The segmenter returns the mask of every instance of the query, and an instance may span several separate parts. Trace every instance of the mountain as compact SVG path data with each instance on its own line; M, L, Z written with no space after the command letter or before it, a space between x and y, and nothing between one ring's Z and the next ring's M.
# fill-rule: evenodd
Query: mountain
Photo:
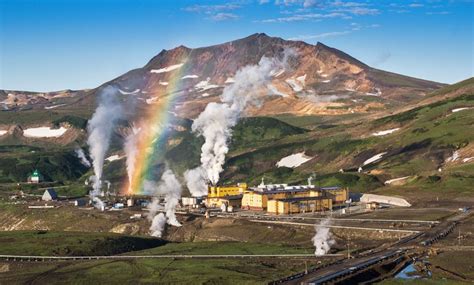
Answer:
M213 46L193 49L184 46L180 46L170 50L163 50L149 61L144 67L133 70L104 84L116 86L122 96L132 96L143 105L157 103L167 96L177 97L177 103L173 111L182 117L193 118L199 114L208 102L218 101L218 96L226 85L231 83L236 72L244 66L257 64L262 57L276 57L286 48L290 48L297 52L297 58L289 61L289 70L274 70L270 96L266 97L262 108L258 110L249 110L248 115L274 115L284 113L299 115L364 113L374 109L383 109L406 104L421 99L427 94L445 85L444 84L409 77L372 68L343 52L320 43L313 45L298 41L288 41L260 33L241 39ZM93 105L98 88L93 90L65 91L46 93L12 91L0 90L0 104L4 110L53 109L59 110L74 106L89 107Z
M252 184L258 183L262 177L271 182L303 183L312 174L321 185L345 185L356 191L407 191L404 195L436 192L472 195L474 156L474 78L448 86L374 69L342 52L319 43L315 45L269 37L263 34L256 34L249 37L220 45L195 49L181 46L168 51L162 51L141 68L133 70L94 89L86 90L68 90L46 93L1 91L0 96L4 109L0 114L0 186L23 181L32 170L38 168L47 179L65 185L63 194L82 194L86 190L82 184L92 171L81 165L74 151L81 145L87 154L85 143L87 121L95 110L96 98L101 86L114 85L121 100L134 100L136 107L115 131L109 155L120 159L106 160L104 175L117 189L125 181L125 163L123 149L124 135L142 111L170 95L177 104L168 112L173 113L172 126L162 150L163 157L178 175L199 164L200 154L203 139L191 132L192 120L208 102L217 101L219 95L238 69L249 64L256 64L262 56L274 57L286 48L294 48L300 56L290 61L288 70L274 70L272 81L276 95L266 96L261 109L249 109L245 117L233 129L234 133L222 175L222 183L246 181ZM300 165L278 167L277 163L283 158L291 155L304 158ZM394 188L384 182L404 178L395 182L403 188ZM26 135L32 132L46 133L52 137ZM33 127L45 127L39 130Z

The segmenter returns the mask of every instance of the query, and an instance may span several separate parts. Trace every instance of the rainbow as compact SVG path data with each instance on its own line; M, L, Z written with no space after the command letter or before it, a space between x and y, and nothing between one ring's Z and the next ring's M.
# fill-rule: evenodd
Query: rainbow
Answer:
M166 146L168 130L168 126L171 120L171 112L178 102L179 92L182 88L182 77L186 70L189 70L188 61L188 56L183 56L178 59L182 66L174 70L167 72L169 75L166 87L166 93L162 95L147 106L143 116L138 125L140 129L139 136L136 143L137 151L134 167L134 172L131 178L131 184L128 178L121 192L126 195L132 195L145 194L143 189L144 181L151 178L151 171L154 164L158 161L163 158L163 150ZM170 66L176 65L176 63L167 65ZM157 93L152 91L149 93Z

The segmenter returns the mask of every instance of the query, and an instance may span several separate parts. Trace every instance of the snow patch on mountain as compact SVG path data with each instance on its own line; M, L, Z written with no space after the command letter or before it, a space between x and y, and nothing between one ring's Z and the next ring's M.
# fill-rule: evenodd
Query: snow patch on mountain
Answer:
M177 64L166 67L159 69L154 69L150 70L150 73L156 73L156 74L169 72L177 69L183 66L185 64L181 63L179 64Z
M304 75L297 77L296 80L300 82L304 87L305 85L305 81L307 76L305 73Z
M268 84L267 87L270 92L269 91L269 95L275 95L285 97L289 97L289 95L280 91L272 84Z
M231 84L235 82L234 78L233 77L229 77L229 79L228 77L224 83L227 84Z
M201 81L195 85L195 89L200 92L211 89L215 88L219 88L220 86L215 84L211 84L210 82L210 78L208 76L207 80Z
M67 128L61 127L58 129L53 129L49 127L39 127L35 128L30 128L23 130L23 135L26 137L43 137L47 138L54 137L59 137L63 135L67 130Z
M109 161L110 162L122 159L123 157L124 159L124 156L120 156L116 154L114 155L112 155L106 158L105 160Z
M383 130L385 131L379 131L371 134L374 136L382 136L387 135L399 130L401 128L393 128L395 129Z
M303 90L303 88L300 84L299 85L295 79L290 78L285 80L289 85L295 92L299 92Z
M472 109L474 108L470 107L463 107L461 108L457 108L452 110L451 112L454 113L461 111Z
M158 101L159 97L157 96L155 97L153 97L146 99L146 103L148 104L152 104L157 101Z
M281 69L279 70L273 70L270 72L270 76L274 77L278 77L279 76L285 72L285 69Z
M362 166L365 166L372 163L380 160L387 152L383 152L381 153L380 153L370 158L363 162Z
M375 88L376 92L366 92L365 94L368 96L378 96L382 95L382 91L378 88Z
M65 104L56 104L58 105L46 106L45 105L44 109L49 110L49 109L53 109L63 106L67 105Z
M307 162L313 158L308 156L303 152L298 153L294 154L281 158L276 164L277 167L282 167L295 168Z
M159 84L163 86L166 86L170 83L166 82L160 81Z
M181 78L183 79L195 79L199 77L198 75L186 75Z
M458 151L454 151L452 156L447 159L446 162L453 162L459 159L460 156Z
M135 89L134 91L128 92L130 91L126 91L119 89L118 88L119 93L121 93L123 95L130 95L136 94L141 91L139 90L141 89Z
M396 178L385 181L384 184L387 185L395 183L401 181L405 180L409 178L410 178L410 176L406 176L404 177Z

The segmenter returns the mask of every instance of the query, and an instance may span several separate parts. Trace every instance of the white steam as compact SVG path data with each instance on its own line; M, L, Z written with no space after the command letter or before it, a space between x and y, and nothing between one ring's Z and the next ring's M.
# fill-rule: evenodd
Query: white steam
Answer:
M82 148L77 147L75 150L75 153L76 155L80 160L83 165L87 167L91 167L91 163L90 162L86 156Z
M166 169L161 178L160 182L156 184L150 181L145 181L144 187L146 192L150 192L157 196L164 196L165 203L164 208L166 218L166 222L170 225L178 227L181 226L176 217L176 207L178 204L181 197L182 187L174 174L170 169ZM155 215L163 208L160 207L158 198L154 198L152 202L148 207L150 211L148 217L152 222L150 229L151 235L161 237L161 234L164 228L163 222L163 217L159 217L162 213Z
M331 222L330 218L323 220L319 225L315 225L316 234L315 235L312 239L313 243L315 247L315 255L318 256L324 255L328 253L331 247L331 246L335 244L335 240L332 237L329 227L327 227Z
M151 236L162 238L162 234L166 224L166 218L164 214L162 213L157 214L159 215L154 216L153 220L152 218L152 223L150 227L150 232Z
M190 170L186 170L184 174L184 179L185 177L187 187L193 197L198 197L206 195L208 191L207 185L206 181L208 181L207 174L206 176L206 172L203 167L198 167Z
M117 99L115 88L109 86L102 90L99 96L99 104L92 117L89 121L87 127L89 135L87 142L89 146L89 150L93 163L94 174L96 178L93 184L93 191L91 192L91 196L96 196L100 193L104 159L105 154L108 149L110 144L110 140L115 124L122 116L122 108Z
M225 103L222 104L211 102L193 123L192 130L205 138L205 142L201 148L201 165L210 181L214 184L218 182L220 173L223 171L223 165L225 161L225 157L229 150L227 143L231 136L231 129L237 122L239 115L239 110L236 105L234 108Z
M126 165L129 182L129 193L133 193L131 188L133 176L135 168L136 159L138 152L137 145L137 141L140 133L140 129L138 128L132 127L132 131L131 132L126 138L124 146L124 150L126 155Z
M279 69L285 69L288 57L295 54L294 50L288 49L284 51L282 59L262 57L257 65L249 65L244 67L237 72L234 77L235 83L225 86L223 93L220 97L222 103L209 103L204 110L195 120L192 126L192 130L199 135L204 137L205 141L201 149L201 166L207 177L207 179L199 183L198 190L190 190L199 193L202 189L202 184L208 181L215 185L218 182L225 162L225 157L229 150L228 143L232 135L232 129L237 123L244 109L250 104L257 106L260 105L261 94L268 94L268 88L272 79L272 70ZM188 175L188 178L193 178L199 177L196 175ZM193 182L187 181L188 185ZM196 170L195 173L202 170Z
M95 207L101 211L104 211L105 209L105 205L103 201L97 197L93 197L93 201L94 207Z

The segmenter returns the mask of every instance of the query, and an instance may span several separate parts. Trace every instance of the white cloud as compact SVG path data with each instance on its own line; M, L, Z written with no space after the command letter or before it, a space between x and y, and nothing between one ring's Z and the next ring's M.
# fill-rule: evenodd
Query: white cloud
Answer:
M214 20L215 21L234 20L239 18L239 16L233 13L227 12L238 9L243 7L239 4L233 3L226 3L228 4L210 5L203 5L195 4L197 5L188 6L182 10L193 13L203 14L207 15L206 19Z
M228 4L216 5L198 5L198 4L187 7L183 9L188 12L207 13L222 11L226 11L233 10L241 8L241 6L237 4L233 3L226 3Z
M315 6L318 4L317 0L304 0L303 5L303 7L307 8Z
M231 13L218 13L216 14L209 17L209 18L215 21L233 20L238 19L239 17L238 15Z
M366 3L352 2L335 1L331 4L334 6L343 7L359 7L368 5Z
M349 7L351 8L341 10L341 11L345 11L355 15L376 15L380 13L378 9L373 8L359 7Z
M319 39L323 38L339 36L346 35L352 33L349 31L335 31L333 32L328 32L319 34L311 35L302 35L292 38L289 39L291 40L304 40Z
M297 4L303 1L299 0L276 0L275 3L277 5L286 5Z
M425 14L430 15L445 15L452 14L448 11L440 11L438 12L428 12Z
M347 16L346 15L342 13L338 13L334 12L335 13L330 13L326 14L316 13L298 14L289 16L262 20L260 22L264 23L289 22L303 21L316 20L320 20L326 18L344 18Z

